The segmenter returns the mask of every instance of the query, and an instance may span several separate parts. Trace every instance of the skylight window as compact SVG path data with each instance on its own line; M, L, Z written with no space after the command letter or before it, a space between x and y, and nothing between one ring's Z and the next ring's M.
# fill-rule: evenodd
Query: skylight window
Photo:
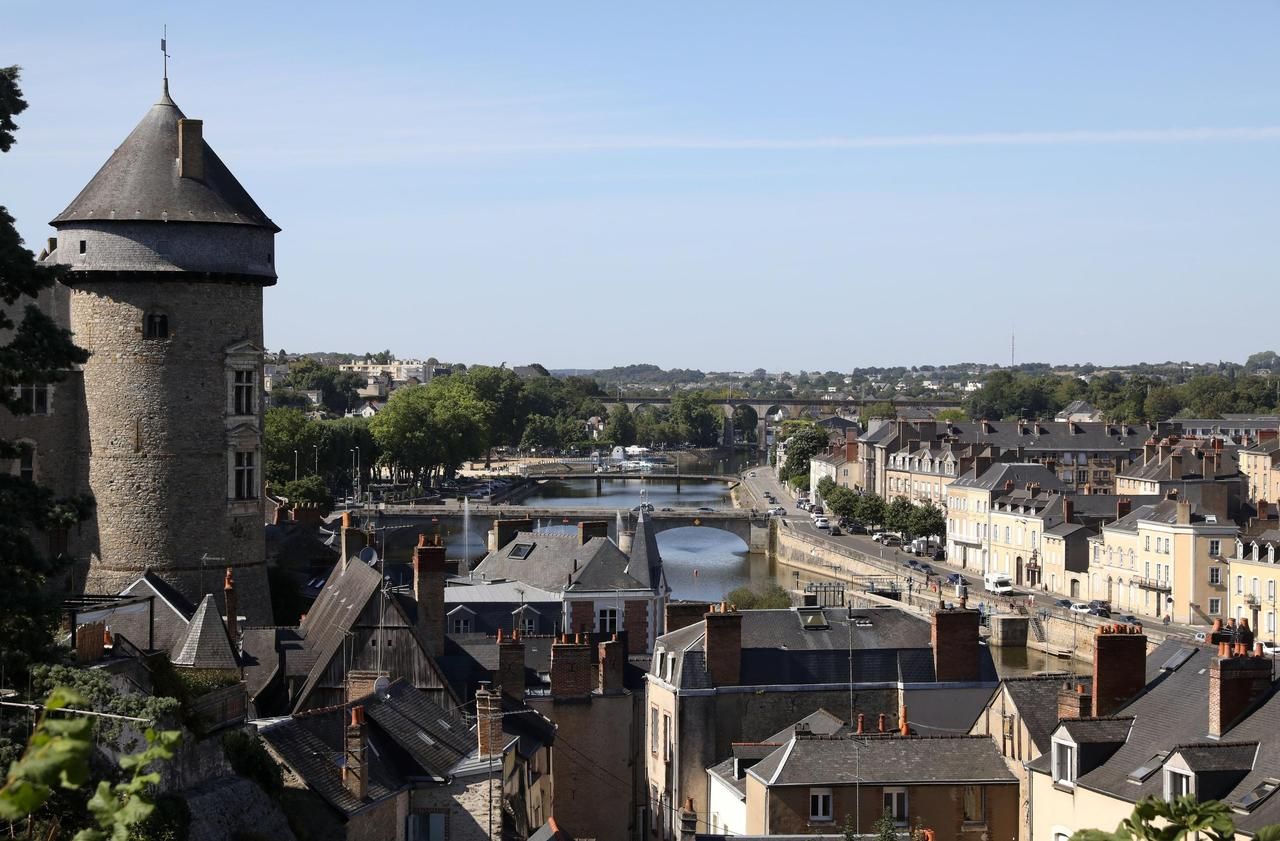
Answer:
M1127 778L1129 782L1139 784L1151 777L1163 764L1168 755L1168 752L1159 752L1154 755L1146 762L1130 773Z
M806 630L828 630L830 626L824 612L819 608L799 611L802 627Z
M436 741L424 731L418 731L417 735L419 739L429 746L436 746Z
M526 559L531 553L534 547L533 543L517 543L510 549L508 557L520 560Z
M1254 809L1271 795L1280 785L1280 780L1268 779L1261 782L1239 800L1239 807L1247 811Z

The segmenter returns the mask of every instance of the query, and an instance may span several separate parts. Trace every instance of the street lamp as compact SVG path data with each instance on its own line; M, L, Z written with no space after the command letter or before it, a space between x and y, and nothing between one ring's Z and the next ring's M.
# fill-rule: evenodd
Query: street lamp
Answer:
M351 449L353 465L353 505L360 499L360 449L358 446Z
M298 474L299 454L299 450L295 449L293 451L295 458L295 472L294 481L297 482L299 477Z
M318 476L318 452L319 448L317 443L317 445L313 445L314 455L315 460L314 463L314 471Z

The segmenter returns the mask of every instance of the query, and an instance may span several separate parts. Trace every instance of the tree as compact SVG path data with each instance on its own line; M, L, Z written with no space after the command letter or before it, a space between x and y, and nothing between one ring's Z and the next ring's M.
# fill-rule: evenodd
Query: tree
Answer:
M299 391L320 390L322 402L328 411L334 414L343 414L354 405L358 397L357 391L367 385L367 378L355 372L349 371L344 372L335 367L323 365L310 358L303 357L290 365L289 373L282 384L285 389Z
M964 410L959 408L949 408L941 410L937 413L936 418L938 421L949 422L962 422L968 420L968 417Z
M280 489L280 495L287 499L291 505L303 504L319 508L322 516L329 513L333 506L333 498L329 491L323 478L313 474L284 484Z
M913 518L915 507L906 496L896 496L888 505L885 513L884 522L889 529L902 533L905 537L912 534Z
M855 520L867 525L881 525L886 522L887 514L887 507L884 501L880 496L872 494L861 494L856 496L855 509Z
M294 479L295 457L300 470L309 463L313 463L314 448L320 441L320 425L311 420L301 411L292 408L272 407L263 416L264 475L271 485L281 485Z
M798 473L791 476L787 479L787 483L793 490L802 491L808 491L810 488L810 475L807 473Z
M521 410L521 400L523 392L523 384L519 376L509 369L484 366L473 366L465 376L474 389L476 396L490 405L490 419L486 436L486 450L490 451L496 446L518 446L524 431L524 415ZM486 452L486 467L488 464L491 452Z
M58 598L45 584L66 568L66 558L48 558L38 551L32 537L35 532L62 533L90 515L92 501L87 497L59 498L30 478L0 470L0 596L0 666L8 675L11 686L31 661L48 652L58 620ZM0 338L8 341L0 345L0 406L15 415L31 414L37 393L47 394L47 385L63 380L67 371L89 359L85 351L75 346L71 334L36 306L37 296L62 277L63 269L38 263L14 228L14 219L0 206ZM28 107L18 86L19 67L0 68L0 152L7 152L14 142L15 117ZM32 457L28 447L0 438L0 462Z
M524 431L520 445L520 449L525 451L544 450L559 450L561 446L558 426L554 417L543 415L533 415L527 419Z
M1236 833L1232 809L1217 800L1198 801L1194 796L1179 797L1172 803L1152 795L1138 802L1130 816L1122 821L1114 832L1092 829L1080 830L1071 837L1071 841L1182 841L1189 838L1206 837L1212 841L1232 841ZM1251 833L1255 841L1280 841L1280 824L1262 827Z
M431 380L428 384L404 387L395 391L382 411L371 420L369 427L375 441L384 452L384 459L394 472L405 476L416 484L425 484L428 475L438 470L450 475L468 458L475 458L485 450L492 406L479 398L470 382L465 377L451 376Z
M605 437L616 446L630 446L636 443L637 427L635 419L630 410L626 405L622 403L615 405L609 416L604 432Z
M888 401L879 401L863 407L859 412L859 416L864 419L877 418L896 418L897 412L892 403Z
M750 587L739 587L725 595L725 600L739 609L783 609L792 607L792 602L789 592L774 583L756 588Z
M828 440L827 433L822 429L814 425L808 425L794 433L786 442L786 459L779 474L785 479L802 473L808 478L810 460L827 446Z
M892 815L887 810L873 825L877 841L899 841L899 836L896 829L896 824Z
M835 481L829 476L823 476L818 481L815 489L819 497L824 501L828 501L832 490L837 487Z
M722 420L722 414L710 405L707 396L699 392L682 392L673 396L670 406L670 418L683 441L701 447L715 446L719 442Z
M748 442L756 442L758 438L758 428L759 416L755 409L748 405L742 405L735 408L733 415L733 423L736 435L740 440Z
M909 519L910 525L908 530L910 534L922 537L940 537L945 534L946 526L946 520L941 510L930 502L915 506Z
M854 520L858 519L856 515L858 495L849 489L844 487L834 486L822 497L829 513L839 518Z

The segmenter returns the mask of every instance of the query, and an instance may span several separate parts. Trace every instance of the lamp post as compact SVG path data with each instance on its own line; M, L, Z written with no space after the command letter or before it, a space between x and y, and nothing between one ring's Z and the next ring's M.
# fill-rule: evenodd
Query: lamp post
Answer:
M318 444L313 445L314 455L314 473L318 474L318 453L319 449Z
M295 469L294 482L298 481L299 475L298 477L299 467L298 469L299 461L299 452L296 448L293 451L295 458Z
M360 449L358 446L351 449L353 465L353 504L357 504L360 498Z

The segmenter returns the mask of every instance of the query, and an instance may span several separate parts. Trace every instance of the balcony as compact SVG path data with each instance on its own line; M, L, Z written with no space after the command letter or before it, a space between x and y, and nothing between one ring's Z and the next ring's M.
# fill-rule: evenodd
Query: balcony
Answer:
M1244 594L1243 599L1245 604L1251 607L1257 607L1260 603L1259 597L1254 594Z
M1153 591L1166 592L1171 592L1172 588L1171 583L1162 580L1135 576L1131 579L1131 583L1135 583L1139 588Z

